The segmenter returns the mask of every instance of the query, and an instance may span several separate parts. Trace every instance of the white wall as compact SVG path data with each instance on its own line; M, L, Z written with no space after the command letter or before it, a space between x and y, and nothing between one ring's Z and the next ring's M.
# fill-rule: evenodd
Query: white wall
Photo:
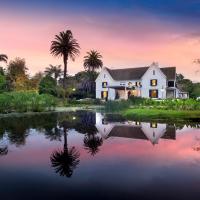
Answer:
M115 90L110 88L102 88L102 82L108 82L108 86L111 85L115 85L113 84L117 81L114 81L108 72L105 68L103 68L96 80L96 98L99 98L100 100L101 96L101 92L104 91L108 91L109 89L108 95L108 99L113 100L115 99Z
M151 65L144 75L143 74L142 81L141 96L145 98L149 98L149 90L154 89L158 90L158 98L166 98L166 89L167 85L166 81L166 77L159 68L159 67L155 65ZM157 79L157 86L151 86L150 81L150 80L154 79ZM153 75L153 70L155 70L155 75Z
M102 88L102 82L108 82L108 86L122 86L124 83L123 87L124 86L128 87L128 83L131 82L133 86L134 84L135 86L135 82L141 81L139 80L132 80L120 81L116 81L111 77L109 73L106 69L107 68L103 68L96 80L96 98L101 98L101 92L104 91L108 91L108 99L110 100L114 100L116 95L115 89L109 88ZM125 99L127 99L128 95L127 94L125 95L124 91L121 91L122 94L120 96Z

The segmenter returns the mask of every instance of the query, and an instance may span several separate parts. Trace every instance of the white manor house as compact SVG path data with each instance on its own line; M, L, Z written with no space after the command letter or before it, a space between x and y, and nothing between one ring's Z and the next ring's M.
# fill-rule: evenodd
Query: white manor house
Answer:
M153 63L149 66L145 67L133 68L115 69L111 69L104 67L101 71L96 80L96 98L108 100L123 99L127 99L131 96L147 98L165 99L168 98L188 98L188 93L179 90L176 86L176 67L169 67L161 68L157 63Z

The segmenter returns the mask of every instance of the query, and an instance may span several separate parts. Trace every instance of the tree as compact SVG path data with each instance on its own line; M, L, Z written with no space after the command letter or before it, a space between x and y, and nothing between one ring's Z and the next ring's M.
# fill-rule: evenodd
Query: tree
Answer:
M25 59L17 58L13 59L15 60L10 61L9 66L8 64L7 74L8 82L10 82L10 87L15 89L17 80L19 85L21 84L25 84L24 83L20 83L19 79L20 80L23 80L28 79L27 71L28 69L26 66L26 64Z
M61 69L61 65L55 66L57 65L54 66L50 64L49 67L48 66L45 70L46 75L53 76L56 81L57 81L57 79L61 76L62 70Z
M73 35L71 31L72 30L67 30L64 32L65 31L58 33L60 34L55 36L55 40L51 42L51 44L50 51L52 55L57 57L58 56L63 57L64 69L64 74L63 87L65 87L65 81L67 73L67 66L68 58L69 58L73 61L75 60L76 56L78 56L80 53L80 47L76 39L74 39Z
M43 73L41 72L36 73L31 79L30 77L29 84L30 88L36 90L39 88L39 84L41 81L43 77Z
M6 90L6 77L4 75L0 74L0 92L2 92Z
M3 67L0 67L0 75L5 75L5 71Z
M191 80L187 79L186 80L182 74L177 74L176 77L176 82L178 89L183 90L181 91L188 92L190 96L190 97L194 97L190 95L192 95L193 87L193 82Z
M71 177L73 173L73 171L77 166L79 164L80 160L79 161L80 154L75 148L75 147L68 148L67 139L67 129L68 125L67 121L63 121L62 126L63 126L64 134L64 146L63 150L58 150L53 152L50 158L52 165L53 168L55 168L56 173L59 173L61 177L62 176Z
M86 134L84 138L84 143L85 149L87 149L89 153L94 156L95 154L99 152L99 145L100 147L103 143L103 139L96 133L92 133L94 134Z
M101 59L102 59L102 58L101 54L98 51L92 50L89 52L87 52L87 54L84 58L84 66L85 70L87 70L89 72L93 72L103 67L103 63Z
M44 76L46 77L42 78L41 82L39 84L39 94L43 94L44 93L54 95L56 95L56 82L53 78L49 76Z
M87 54L84 58L84 67L87 72L88 72L90 81L89 83L91 90L90 92L94 92L95 90L95 80L97 76L96 70L97 70L103 67L102 57L100 53L98 51L92 50L89 52L87 52Z
M0 54L0 62L5 62L6 64L8 59L7 55L3 54Z

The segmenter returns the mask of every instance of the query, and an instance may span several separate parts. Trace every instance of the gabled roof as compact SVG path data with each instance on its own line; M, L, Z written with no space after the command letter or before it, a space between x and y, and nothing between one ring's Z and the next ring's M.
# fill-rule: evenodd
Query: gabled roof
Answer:
M118 81L129 80L137 80L141 79L144 74L148 69L150 67L140 67L136 68L132 68L116 69L112 69L106 68L109 73L113 79ZM164 68L160 68L162 72L166 75L167 79L172 80L174 80L176 76L176 68L174 67L168 67Z

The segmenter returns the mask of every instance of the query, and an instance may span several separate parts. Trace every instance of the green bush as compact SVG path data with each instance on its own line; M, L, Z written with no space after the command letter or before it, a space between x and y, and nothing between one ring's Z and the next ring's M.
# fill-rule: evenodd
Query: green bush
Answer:
M0 94L0 113L19 112L26 112L31 111L36 112L40 112L54 109L56 105L56 100L53 96L46 94L39 95L38 93L34 92L9 92L11 93L6 93Z
M55 79L54 79L50 76L46 76L43 78L42 79L39 84L39 94L48 94L56 96L57 85Z
M128 100L114 101L107 101L105 105L105 110L108 111L112 111L112 112L124 110L130 107L137 108L152 108L166 110L200 110L200 101L193 99L173 99L157 100L134 97L132 97Z

